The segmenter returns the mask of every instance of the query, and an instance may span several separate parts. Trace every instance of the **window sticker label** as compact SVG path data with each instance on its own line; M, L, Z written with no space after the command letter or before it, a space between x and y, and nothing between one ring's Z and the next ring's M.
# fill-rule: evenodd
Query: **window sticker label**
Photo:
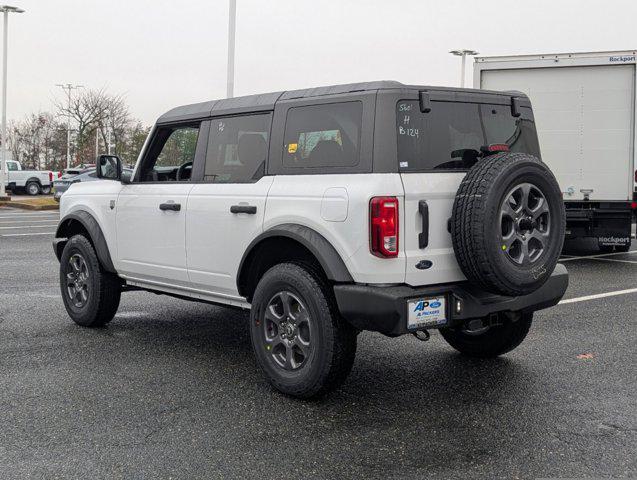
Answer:
M291 143L289 144L288 145L288 152L289 154L293 154L297 152L298 146L298 144L296 143Z

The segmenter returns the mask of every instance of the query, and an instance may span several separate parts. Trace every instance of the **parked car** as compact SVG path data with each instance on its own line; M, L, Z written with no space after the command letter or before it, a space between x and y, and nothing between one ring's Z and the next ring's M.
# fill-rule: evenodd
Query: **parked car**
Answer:
M516 348L528 334L534 311L556 305L567 289L568 273L558 262L564 236L564 206L556 179L541 160L532 108L525 94L404 85L397 82L372 82L226 99L175 108L159 118L139 157L132 179L122 179L118 157L100 157L96 176L114 181L74 183L62 198L54 249L60 264L61 295L68 314L79 326L103 326L114 318L123 292L140 289L213 304L250 309L250 337L257 362L273 386L290 396L309 397L324 394L343 382L353 365L358 332L369 329L392 337L410 333L425 341L433 328L454 348L466 355L482 358L498 356Z
M25 170L20 163L14 160L6 160L5 174L7 172L7 181L5 186L13 192L23 191L30 195L37 195L41 193L47 195L51 193L52 183L55 177L53 172L49 171Z
M95 167L79 170L69 169L61 178L53 182L54 199L59 202L61 197L68 189L72 184L82 182L98 180ZM127 174L130 178L133 169L123 168L122 173L125 177Z
M527 55L500 57L477 57L475 64L475 86L479 88L520 91L530 95L535 107L535 113L542 126L539 136L544 161L555 172L563 193L567 221L566 238L593 238L602 251L629 251L631 246L631 231L633 214L637 209L635 186L637 178L634 142L637 134L635 100L637 93L635 81L636 51Z

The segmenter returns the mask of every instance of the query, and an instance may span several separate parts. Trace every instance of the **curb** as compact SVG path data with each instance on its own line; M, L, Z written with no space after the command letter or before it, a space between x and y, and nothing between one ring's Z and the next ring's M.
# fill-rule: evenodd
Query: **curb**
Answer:
M25 203L13 201L5 202L0 201L0 207L5 207L21 209L39 211L46 211L59 210L59 205L36 205Z

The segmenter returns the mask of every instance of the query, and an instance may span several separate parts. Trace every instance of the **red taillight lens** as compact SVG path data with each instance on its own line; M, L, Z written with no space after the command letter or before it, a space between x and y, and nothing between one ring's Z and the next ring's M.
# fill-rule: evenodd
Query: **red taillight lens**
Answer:
M633 210L637 210L637 201L633 201L632 203L631 201L631 207Z
M491 144L487 146L487 151L490 152L506 152L510 151L510 149L509 145L505 144Z
M370 202L370 250L373 255L380 257L389 258L398 256L398 236L399 224L398 201L397 197L373 197Z
M49 182L52 182L53 180L53 172L49 172Z

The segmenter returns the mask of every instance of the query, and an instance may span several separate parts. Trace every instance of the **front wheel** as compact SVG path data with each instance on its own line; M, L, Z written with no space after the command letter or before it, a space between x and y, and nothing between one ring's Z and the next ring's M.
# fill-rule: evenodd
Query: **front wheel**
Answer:
M268 270L259 282L253 298L250 319L250 334L256 360L272 385L281 392L296 397L307 398L320 396L338 387L348 375L354 362L356 347L356 331L339 316L330 288L320 274L307 267L291 263L283 263L275 266Z
M89 240L82 235L75 235L69 239L65 246L60 259L60 288L65 307L72 320L79 325L86 327L98 327L103 326L113 318L118 308L121 294L121 283L116 275L103 271L93 247Z
M520 345L527 335L532 322L533 313L499 313L495 318L489 319L492 323L488 326L486 318L481 322L472 322L461 328L449 328L441 329L440 333L451 347L468 356L482 358L493 358L511 351Z

